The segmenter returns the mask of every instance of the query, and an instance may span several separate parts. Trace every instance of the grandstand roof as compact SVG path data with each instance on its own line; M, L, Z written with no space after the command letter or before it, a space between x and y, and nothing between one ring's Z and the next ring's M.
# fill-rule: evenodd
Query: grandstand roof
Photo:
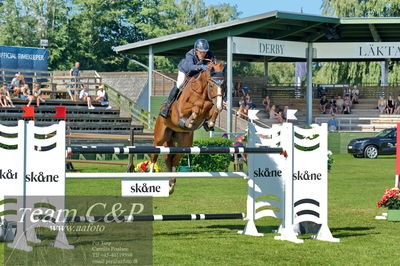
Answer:
M298 13L274 11L258 15L223 23L209 26L156 38L115 47L113 51L139 55L148 55L150 45L154 54L159 55L177 57L181 57L192 47L195 40L201 38L209 40L211 48L220 58L225 59L227 52L227 44L226 37L231 36L290 41L313 42L400 42L400 18L387 17L371 18L344 18L314 15ZM235 54L235 61L263 61L265 57L257 55L247 55ZM299 61L299 58L267 57L268 61Z

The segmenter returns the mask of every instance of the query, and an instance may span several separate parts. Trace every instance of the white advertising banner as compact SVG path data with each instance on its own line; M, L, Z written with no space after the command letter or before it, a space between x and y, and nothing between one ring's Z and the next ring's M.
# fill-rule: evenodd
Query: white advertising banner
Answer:
M233 53L238 54L258 55L265 56L285 57L306 58L306 50L308 44L305 42L281 41L277 40L261 39L249 38L237 37L233 37Z
M169 180L122 180L121 182L122 196L125 197L169 197Z
M314 59L363 59L361 58L370 59L400 58L400 42L353 42L349 43L313 43L314 53Z

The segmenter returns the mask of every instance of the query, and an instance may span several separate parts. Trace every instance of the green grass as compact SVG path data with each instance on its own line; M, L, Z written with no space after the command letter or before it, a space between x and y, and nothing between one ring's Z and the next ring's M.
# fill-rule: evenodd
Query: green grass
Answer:
M374 160L354 158L350 155L334 155L335 162L329 176L329 225L334 236L341 239L341 243L328 243L306 238L305 244L295 244L285 241L273 240L274 234L269 231L278 226L279 221L272 218L263 218L255 223L260 231L264 233L265 237L254 237L239 235L235 231L243 229L245 222L238 220L170 222L155 222L153 226L154 233L153 244L153 257L155 265L174 265L178 264L197 265L275 265L279 264L298 265L397 265L400 256L399 241L399 223L373 219L386 210L375 207L377 202L385 189L393 185L395 170L395 156L382 156ZM237 179L180 179L174 194L168 198L154 198L154 214L172 214L245 212L246 198L246 181ZM120 195L120 180L67 180L67 195ZM86 171L121 171L125 167L111 166L91 166L75 164L75 166ZM4 253L0 252L0 261Z

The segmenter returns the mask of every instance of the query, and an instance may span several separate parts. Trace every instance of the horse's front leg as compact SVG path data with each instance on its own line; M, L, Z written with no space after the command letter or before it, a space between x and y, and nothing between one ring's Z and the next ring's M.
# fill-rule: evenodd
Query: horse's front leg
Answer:
M196 105L194 106L193 106L191 115L190 116L186 121L185 123L185 127L190 128L194 127L193 126L193 124L196 119L197 118L200 111L200 107Z
M219 113L215 108L211 108L210 113L210 117L207 122L207 124L209 128L213 128L215 124L217 118L219 114Z

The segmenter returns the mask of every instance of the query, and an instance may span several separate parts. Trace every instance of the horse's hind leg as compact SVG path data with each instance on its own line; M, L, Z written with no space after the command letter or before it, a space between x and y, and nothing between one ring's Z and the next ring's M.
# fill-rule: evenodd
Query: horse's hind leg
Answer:
M172 138L172 130L171 130L165 126L163 119L159 116L158 115L156 122L155 128L154 131L154 135L153 146L162 146L166 142ZM151 158L150 172L153 172L154 168L154 164L155 164L158 158L158 154L151 154L150 158Z

